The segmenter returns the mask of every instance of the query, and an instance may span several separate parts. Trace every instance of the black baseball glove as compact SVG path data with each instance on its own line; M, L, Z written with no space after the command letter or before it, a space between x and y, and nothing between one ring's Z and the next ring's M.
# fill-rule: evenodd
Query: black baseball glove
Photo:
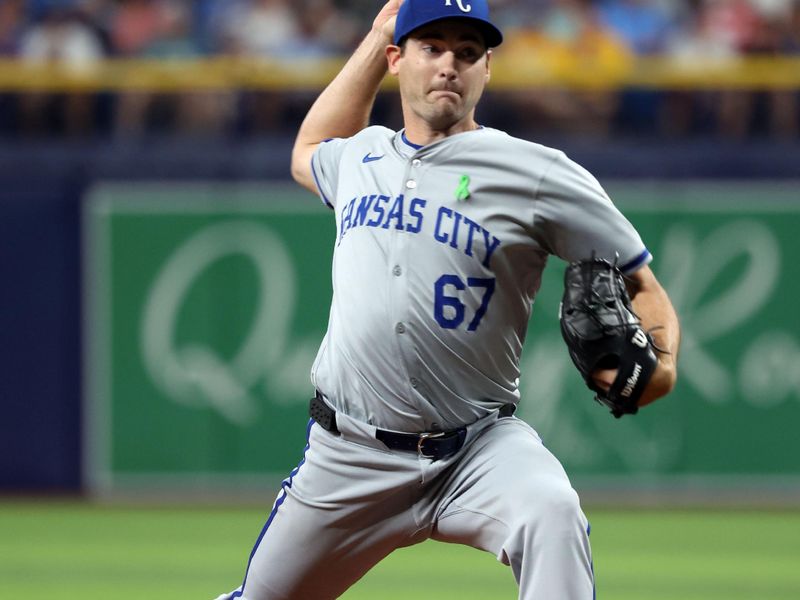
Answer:
M656 348L649 333L645 332L638 317L633 311L621 272L616 266L603 259L593 259L570 263L565 272L565 288L559 312L561 331L572 359L590 389L596 392L595 400L609 408L614 416L618 418L625 414L635 414L638 409L638 402L657 365ZM608 392L601 389L591 376L597 369L617 369L618 373Z

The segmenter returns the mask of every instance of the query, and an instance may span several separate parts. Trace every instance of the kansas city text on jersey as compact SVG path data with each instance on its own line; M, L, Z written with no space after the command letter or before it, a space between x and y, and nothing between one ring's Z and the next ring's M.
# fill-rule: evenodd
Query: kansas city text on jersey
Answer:
M381 194L372 194L354 198L343 206L340 215L340 223L337 245L341 243L347 232L354 228L365 227L388 229L392 228L410 233L417 234L422 231L428 203L426 199L416 197L408 201L408 212L404 210L406 200L402 194L393 199L389 196ZM474 256L488 269L491 258L502 242L481 225L463 214L446 206L440 206L435 217L435 224L432 233L436 241L462 251L468 256Z

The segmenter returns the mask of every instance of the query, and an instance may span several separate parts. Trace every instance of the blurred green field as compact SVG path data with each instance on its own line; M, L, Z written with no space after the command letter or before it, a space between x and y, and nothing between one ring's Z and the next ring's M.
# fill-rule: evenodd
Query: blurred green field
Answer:
M206 600L235 587L241 579L249 552L269 509L237 508L93 506L87 503L21 502L0 502L0 598L108 600L171 599ZM599 599L611 600L797 600L800 596L800 511L652 510L614 511L585 508L592 524L592 538ZM349 600L428 598L474 600L516 598L516 588L510 571L491 556L468 548L430 542L395 552L342 597Z

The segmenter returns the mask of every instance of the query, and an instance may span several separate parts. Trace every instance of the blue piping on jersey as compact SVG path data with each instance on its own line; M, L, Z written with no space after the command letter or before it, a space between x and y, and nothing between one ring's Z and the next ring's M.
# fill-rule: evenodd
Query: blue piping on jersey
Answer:
M405 134L405 130L402 131L401 137L402 141L408 145L416 150L418 150L424 147L423 145L419 145L415 144L408 139ZM480 125L478 125L478 130L484 129L484 126Z
M645 248L643 252L632 260L625 264L620 267L620 271L626 274L635 270L640 266L646 262L651 256L649 250Z
M278 511L278 510L285 500L287 496L287 490L292 487L293 478L305 462L306 454L310 446L310 441L309 441L311 429L314 423L314 419L310 419L307 427L306 444L301 461L298 464L291 472L288 478L283 481L281 485L281 492L274 505L270 515L267 521L259 535L250 555L244 579L241 588L230 595L226 600L233 600L243 596L251 563L260 544Z
M592 578L593 593L592 600L596 600L596 586L594 569L593 564L593 560L590 560L590 566ZM591 524L587 522L587 530L586 528L587 538L591 533Z
M332 210L334 209L333 205L329 201L322 190L313 162L313 156L311 162L311 169L315 184L319 192L321 197L327 206Z
M406 136L404 130L401 135L402 141L416 150L423 148L423 146L412 143Z

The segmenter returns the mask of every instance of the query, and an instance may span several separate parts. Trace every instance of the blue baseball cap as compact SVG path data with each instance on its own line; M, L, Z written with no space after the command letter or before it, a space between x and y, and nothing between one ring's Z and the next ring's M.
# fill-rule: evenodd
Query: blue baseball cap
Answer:
M489 20L489 9L487 0L406 0L400 7L396 20L394 36L394 42L397 46L414 30L426 24L445 19L458 18L471 20L482 31L487 47L495 47L501 44L503 40L502 32Z

